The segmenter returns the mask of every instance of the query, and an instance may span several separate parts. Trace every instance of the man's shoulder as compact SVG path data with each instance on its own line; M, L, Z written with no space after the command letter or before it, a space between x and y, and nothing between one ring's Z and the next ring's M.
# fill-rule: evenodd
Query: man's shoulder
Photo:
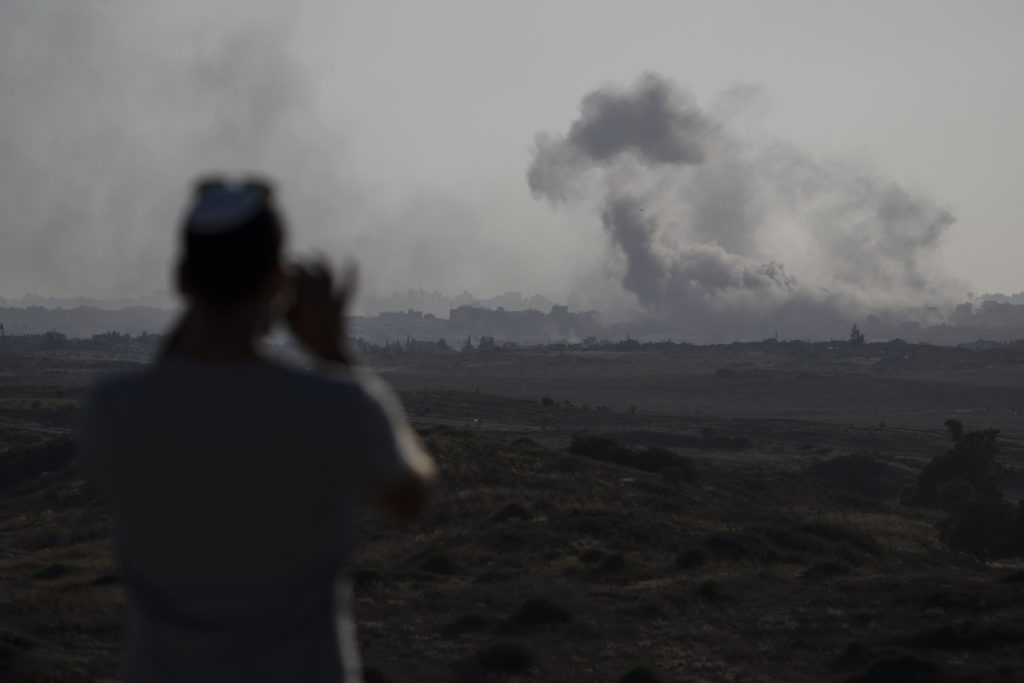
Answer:
M253 365L237 377L236 389L243 391L246 386L254 388L263 387L260 393L269 392L286 397L298 407L302 405L337 405L342 402L350 406L354 403L365 404L379 401L375 378L370 373L339 367L304 367L273 360L266 360ZM228 380L234 379L229 375Z
M259 372L263 373L268 382L290 385L300 390L348 395L365 393L364 383L357 374L343 369L306 368L282 363L275 361L268 361L261 365Z
M89 391L89 400L94 403L106 401L136 393L148 383L149 368L136 370L98 378L92 385Z
M282 389L292 395L301 396L300 401L319 404L345 402L351 405L355 403L372 413L383 413L394 419L403 414L399 400L389 385L373 371L361 366L348 368L336 367L324 367L304 368L278 364L274 364L271 372L275 373Z

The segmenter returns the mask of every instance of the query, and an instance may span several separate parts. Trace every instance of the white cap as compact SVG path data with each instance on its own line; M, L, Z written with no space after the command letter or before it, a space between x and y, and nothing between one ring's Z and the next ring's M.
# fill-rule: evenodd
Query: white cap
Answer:
M214 235L230 231L238 227L258 213L266 202L266 192L264 188L243 184L212 183L199 188L195 202L188 216L186 229L188 233L196 235Z

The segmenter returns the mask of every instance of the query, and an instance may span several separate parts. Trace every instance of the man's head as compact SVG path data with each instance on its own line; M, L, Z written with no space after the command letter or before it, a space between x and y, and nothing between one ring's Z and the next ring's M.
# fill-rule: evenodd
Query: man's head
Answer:
M283 222L274 205L271 184L260 180L234 182L221 178L204 178L196 184L193 199L185 216L182 234L183 257L178 271L179 289L195 303L220 308L227 308L258 298L270 298L282 280L281 257L284 229Z

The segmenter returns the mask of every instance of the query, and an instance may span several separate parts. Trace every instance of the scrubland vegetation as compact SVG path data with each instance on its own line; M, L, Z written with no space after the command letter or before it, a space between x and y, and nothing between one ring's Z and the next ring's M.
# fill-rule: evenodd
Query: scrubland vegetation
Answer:
M422 438L441 466L441 485L427 518L408 527L370 515L354 567L356 610L368 681L883 681L1019 681L1024 657L1024 565L1020 548L1020 511L1004 445L1016 438L984 425L937 421L932 430L766 421L717 421L706 416L659 416L643 410L585 408L555 396L548 402L497 397L481 392L418 391L404 397ZM109 523L99 499L73 467L70 430L81 386L37 380L4 387L0 408L0 681L116 681L124 595L109 549Z

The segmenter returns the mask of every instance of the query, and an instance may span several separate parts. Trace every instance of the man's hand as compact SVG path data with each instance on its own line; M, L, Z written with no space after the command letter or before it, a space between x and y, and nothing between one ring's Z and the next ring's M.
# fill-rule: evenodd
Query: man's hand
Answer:
M400 520L411 521L421 515L426 505L429 493L437 474L436 464L432 458L428 455L416 433L407 424L396 433L400 450L405 454L406 461L410 469L410 474L405 480L392 487L377 492L375 496L376 502L387 511Z
M291 268L290 276L293 295L293 302L286 317L293 334L309 351L322 360L351 365L355 360L345 344L345 325L348 306L354 292L357 278L356 268L350 265L343 272L339 282L335 283L329 267L322 258L308 262L295 264Z

